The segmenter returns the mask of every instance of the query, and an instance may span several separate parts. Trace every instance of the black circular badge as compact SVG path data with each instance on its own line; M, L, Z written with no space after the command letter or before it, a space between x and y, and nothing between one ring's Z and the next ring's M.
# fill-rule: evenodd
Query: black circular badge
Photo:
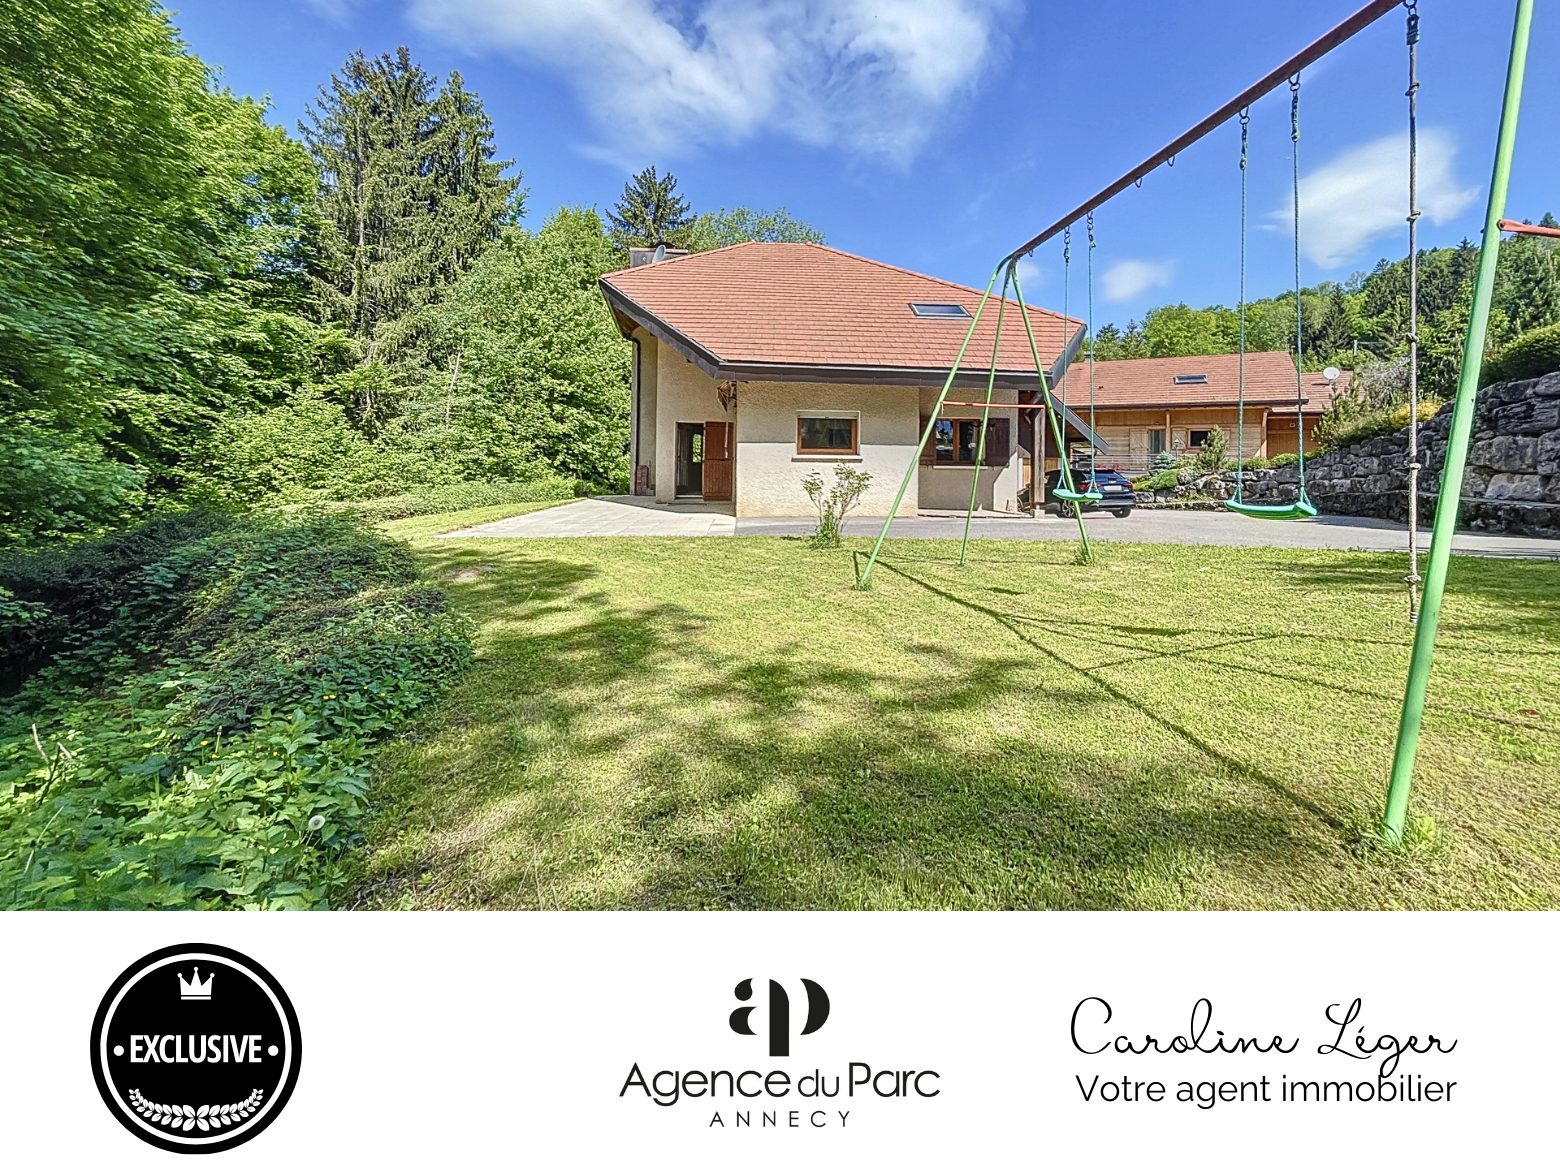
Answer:
M165 948L141 958L112 983L97 1009L91 1033L91 1063L99 1092L119 1122L148 1144L179 1153L211 1153L235 1147L255 1137L281 1113L296 1083L302 1051L295 1011L278 981L255 961L232 949L198 942Z

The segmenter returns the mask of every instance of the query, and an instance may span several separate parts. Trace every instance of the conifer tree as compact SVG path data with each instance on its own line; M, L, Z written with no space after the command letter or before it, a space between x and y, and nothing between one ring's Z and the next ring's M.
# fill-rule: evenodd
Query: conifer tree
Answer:
M676 247L686 247L695 221L687 201L677 193L677 182L672 173L660 177L655 167L650 165L625 183L622 196L608 215L611 239L622 257L630 246L651 247L663 244Z
M390 360L405 345L418 311L437 301L442 291L462 275L517 211L519 179L503 176L510 163L494 161L493 128L479 98L453 73L444 89L403 48L372 58L356 51L320 91L299 129L321 173L319 200L324 222L315 282L318 315L345 328L357 341L362 364ZM371 416L380 406L361 401L360 413Z

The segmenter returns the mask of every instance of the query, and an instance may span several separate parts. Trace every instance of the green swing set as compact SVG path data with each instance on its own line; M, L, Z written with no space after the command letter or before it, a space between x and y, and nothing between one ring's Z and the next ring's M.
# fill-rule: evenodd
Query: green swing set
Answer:
M1236 481L1233 498L1224 503L1228 510L1252 518L1272 520L1297 520L1315 518L1319 512L1307 494L1305 467L1303 332L1301 268L1299 127L1300 76L1296 74L1289 79L1291 98L1292 186L1294 237L1295 342L1298 496L1292 503L1256 504L1246 502L1243 497L1245 466L1243 443L1245 431L1245 393L1247 342L1247 288L1249 107L1240 110L1241 150L1239 341L1239 372Z

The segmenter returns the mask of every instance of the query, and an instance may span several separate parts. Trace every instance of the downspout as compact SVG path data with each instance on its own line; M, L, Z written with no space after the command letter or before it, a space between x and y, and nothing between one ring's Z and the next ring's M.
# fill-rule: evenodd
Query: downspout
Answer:
M635 336L630 335L627 339L634 348L632 364L631 396L630 477L628 492L629 496L637 495L637 473L640 465L641 395L641 362L642 352L640 340Z

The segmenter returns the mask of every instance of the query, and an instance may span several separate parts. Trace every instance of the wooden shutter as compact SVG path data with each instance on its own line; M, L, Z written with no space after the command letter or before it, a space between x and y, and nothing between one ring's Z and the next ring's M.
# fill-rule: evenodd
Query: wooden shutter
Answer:
M703 498L707 500L732 500L734 473L733 428L730 422L711 421L705 423L703 447Z
M929 436L925 446L921 452L919 461L922 466L932 466L935 462L935 435ZM921 417L920 422L920 433L924 435L931 421L929 417Z
M1011 456L1010 420L1006 418L993 418L988 421L984 466L1006 466Z

